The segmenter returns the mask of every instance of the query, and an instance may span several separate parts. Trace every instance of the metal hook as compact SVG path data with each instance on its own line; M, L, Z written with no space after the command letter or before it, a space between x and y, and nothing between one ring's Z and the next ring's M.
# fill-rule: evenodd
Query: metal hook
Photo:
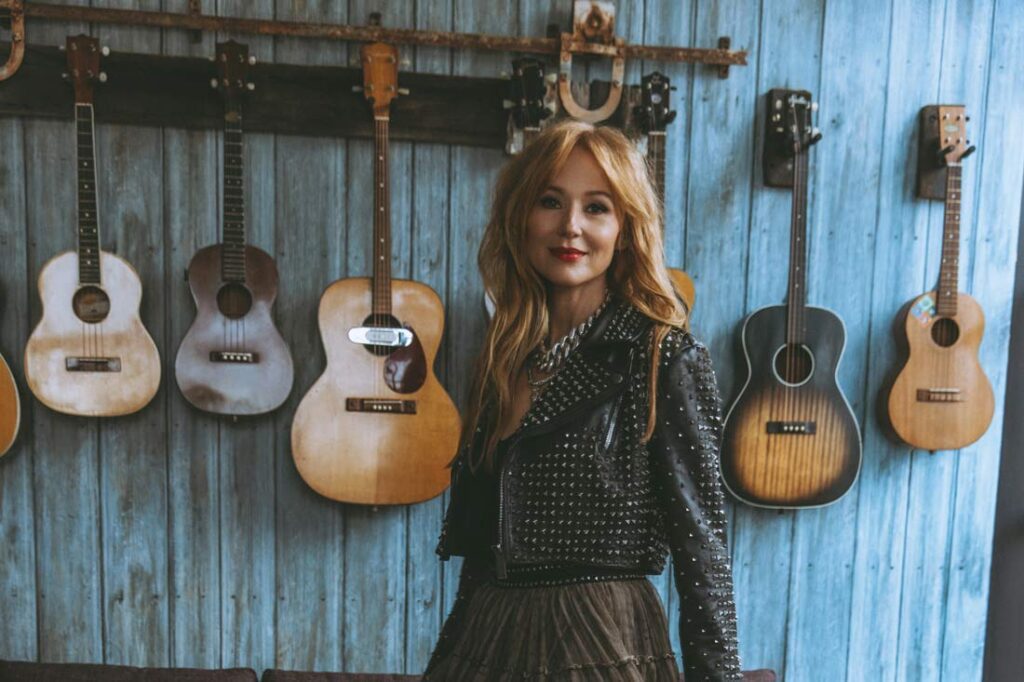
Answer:
M25 45L23 0L9 0L9 15L11 30L11 51L6 63L0 67L0 82L9 79L18 71L23 61Z

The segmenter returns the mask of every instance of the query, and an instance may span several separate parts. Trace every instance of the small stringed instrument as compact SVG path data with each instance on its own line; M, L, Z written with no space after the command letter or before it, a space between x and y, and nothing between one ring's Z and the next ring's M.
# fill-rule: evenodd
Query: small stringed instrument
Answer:
M664 207L665 189L666 138L668 124L676 118L676 112L670 108L670 92L672 88L667 77L658 72L653 72L641 79L642 91L642 104L638 107L636 113L640 127L647 137L647 157L652 170L659 199ZM688 312L692 312L695 302L695 288L693 280L685 271L669 267L669 273L676 291L686 306ZM664 233L665 226L663 222L662 228Z
M13 376L4 358L0 354L0 456L4 455L11 447L17 435L20 423L20 401L16 384Z
M744 322L741 339L747 367L746 383L725 417L720 467L725 485L736 498L755 506L785 508L822 506L838 500L855 482L861 463L861 444L857 421L839 386L837 372L846 337L843 321L830 310L806 305L806 222L808 175L808 149L821 135L810 128L810 92L772 89L769 94L767 146L784 144L790 147L793 184L788 295L786 305L765 307L752 313Z
M142 288L138 275L125 260L100 248L94 145L93 82L107 79L100 71L101 50L96 39L83 35L67 38L66 45L69 78L74 85L78 203L78 248L52 258L43 268L37 281L43 306L43 316L31 334L25 350L25 373L28 386L39 400L55 411L84 416L114 416L132 413L144 407L157 393L162 372L158 350L139 317Z
M445 468L458 448L461 421L456 407L432 372L443 329L444 311L439 297L427 284L391 278L388 154L390 103L400 93L397 87L397 50L392 46L376 42L362 47L365 96L371 101L375 124L373 248L373 277L349 278L331 283L320 299L319 324L328 366L301 401L292 424L292 454L301 477L318 493L334 500L365 504L407 504L429 499L441 493L450 483L450 470Z
M988 429L994 414L994 396L992 387L979 362L978 350L982 340L985 320L982 309L976 300L958 289L959 238L962 160L975 150L967 141L965 107L938 106L936 113L924 118L924 122L936 126L941 148L937 151L947 168L942 253L938 287L911 299L903 308L896 320L909 355L888 394L888 415L893 428L900 439L914 447L934 451L962 448L978 440Z
M268 412L278 407L287 399L292 387L294 374L292 357L272 318L272 307L277 296L278 274L275 262L267 252L246 243L245 228L242 113L242 97L248 88L248 67L256 62L248 53L248 47L233 41L217 44L217 79L213 82L223 93L225 105L222 242L202 249L195 254L188 268L188 280L198 315L181 343L176 357L175 370L177 382L185 398L199 409L219 414L250 415Z

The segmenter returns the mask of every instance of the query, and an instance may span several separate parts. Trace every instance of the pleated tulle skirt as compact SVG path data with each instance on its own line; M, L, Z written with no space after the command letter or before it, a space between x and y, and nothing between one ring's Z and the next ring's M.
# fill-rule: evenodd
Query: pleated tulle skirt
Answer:
M540 587L502 587L483 583L473 593L451 650L433 669L426 680L456 682L496 682L535 680L555 682L679 682L679 673L669 640L666 616L660 598L648 579L630 579Z

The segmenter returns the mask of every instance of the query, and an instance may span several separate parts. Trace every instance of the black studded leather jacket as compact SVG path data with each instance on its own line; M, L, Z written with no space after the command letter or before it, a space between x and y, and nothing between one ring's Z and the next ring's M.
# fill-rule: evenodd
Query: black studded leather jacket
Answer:
M577 579L613 574L660 574L670 553L681 606L679 629L686 682L741 680L731 573L725 531L724 497L718 482L718 446L721 427L719 398L709 353L689 332L673 328L661 344L654 437L642 443L647 417L652 321L632 306L617 299L600 314L585 339L528 410L519 429L510 438L499 476L498 528L487 540L480 537L478 515L469 512L471 494L467 458L469 449L483 446L481 432L452 465L450 499L436 552L446 561L453 554L474 558L464 562L456 601L444 626L425 679L435 661L446 653L473 591L485 580L560 571ZM480 570L481 542L490 542L492 571Z

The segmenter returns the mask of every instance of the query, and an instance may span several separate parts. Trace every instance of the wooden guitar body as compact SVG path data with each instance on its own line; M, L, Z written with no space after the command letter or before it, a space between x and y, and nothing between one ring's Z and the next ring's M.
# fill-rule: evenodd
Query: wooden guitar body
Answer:
M994 392L978 360L978 352L984 332L984 314L976 300L962 292L958 294L955 316L937 316L933 314L936 292L932 291L909 301L898 319L910 355L895 380L888 396L888 415L894 430L903 441L915 447L932 451L957 449L973 443L985 433L994 415Z
M450 483L450 471L446 467L457 450L461 421L457 409L433 373L433 364L443 331L444 311L438 295L427 285L409 280L391 280L391 311L398 323L416 333L412 345L380 356L366 346L349 340L350 329L366 326L372 301L371 278L346 278L331 284L322 296L319 309L319 324L327 362L325 370L299 404L292 427L292 452L299 474L318 493L334 500L364 504L406 504L427 500L441 493ZM411 401L414 412L389 411L400 401ZM401 393L391 389L389 384L403 384ZM392 372L390 383L385 372Z
M272 307L277 296L278 274L274 261L267 253L253 246L245 246L245 284L224 282L221 273L222 246L218 244L203 248L193 257L188 270L189 286L197 308L197 316L180 345L175 364L177 382L186 399L200 409L215 413L235 415L253 415L268 412L280 406L290 394L294 374L292 357L272 318Z
M780 368L786 349L786 306L770 306L753 312L744 323L742 338L748 374L744 387L725 418L721 462L723 481L732 494L750 505L779 508L823 506L837 500L855 483L861 464L861 440L856 420L838 385L836 376L846 337L842 320L828 309L806 306L806 322L803 346L809 353L795 352L796 364L804 369L797 381L784 382Z
M69 251L54 257L42 269L37 283L43 307L42 317L30 336L25 351L25 376L30 389L41 402L59 412L84 416L117 416L136 412L151 400L159 389L161 364L157 348L138 315L143 290L138 275L124 259L104 251L100 257L101 287L79 286L77 253ZM76 296L86 314L98 318L104 315L104 294L109 300L109 309L101 321L85 322L75 313Z
M19 428L20 420L20 400L14 378L4 358L0 355L0 457L9 450L15 439Z
M695 286L693 280L685 271L670 267L668 271L674 288L677 294L683 301L686 307L688 314L693 312L695 301Z

